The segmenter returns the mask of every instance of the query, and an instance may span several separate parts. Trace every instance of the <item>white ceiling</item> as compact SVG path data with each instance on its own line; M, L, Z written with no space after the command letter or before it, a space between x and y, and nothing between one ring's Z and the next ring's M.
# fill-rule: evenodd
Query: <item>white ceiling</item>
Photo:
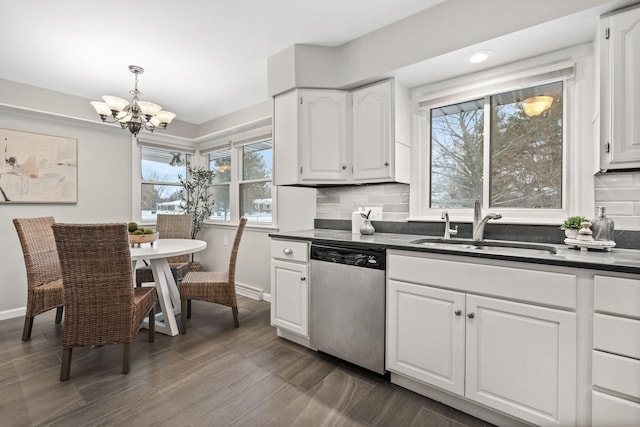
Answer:
M145 67L145 73L138 79L143 100L155 102L178 115L177 119L198 124L259 103L267 99L267 58L297 43L337 46L440 3L446 0L192 0L185 2L170 0L149 0L100 2L81 0L35 0L23 1L1 0L0 37L3 42L0 57L0 78L95 100L106 94L129 98L128 92L133 86L133 76L126 67L131 64ZM430 67L429 80L435 81L473 70L462 67L460 59L473 49L490 48L498 53L484 68L518 60L519 56L545 52L593 40L599 13L607 11L604 7L586 11L551 23L432 59L398 71L397 76L411 86L426 83L423 67Z

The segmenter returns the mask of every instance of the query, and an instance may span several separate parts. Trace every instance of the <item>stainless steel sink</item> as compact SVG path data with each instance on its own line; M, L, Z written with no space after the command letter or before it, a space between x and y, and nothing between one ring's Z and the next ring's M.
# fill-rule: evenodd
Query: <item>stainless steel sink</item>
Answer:
M488 253L496 253L510 255L553 255L557 254L557 249L553 246L541 244L500 241L480 241L432 238L424 238L411 241L408 243L422 245L436 248L461 250Z

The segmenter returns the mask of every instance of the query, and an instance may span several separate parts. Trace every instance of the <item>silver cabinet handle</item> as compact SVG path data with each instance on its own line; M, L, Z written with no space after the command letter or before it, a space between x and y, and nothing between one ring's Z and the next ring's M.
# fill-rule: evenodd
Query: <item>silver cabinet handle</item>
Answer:
M291 255L293 252L293 250L288 248L284 248L286 249L283 249L283 253L287 255Z
M455 310L454 313L456 316L461 316L462 312L459 308L458 310Z
M471 312L467 314L467 316L470 320L471 319L475 318L475 314L472 312Z

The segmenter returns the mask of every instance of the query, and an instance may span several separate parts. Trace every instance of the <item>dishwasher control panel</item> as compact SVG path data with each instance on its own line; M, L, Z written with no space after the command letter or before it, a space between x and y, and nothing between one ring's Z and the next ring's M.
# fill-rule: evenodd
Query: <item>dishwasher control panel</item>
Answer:
M312 244L310 258L313 260L342 264L359 267L376 269L381 270L385 270L386 266L386 253L384 249L366 249L344 246L332 246L316 245Z

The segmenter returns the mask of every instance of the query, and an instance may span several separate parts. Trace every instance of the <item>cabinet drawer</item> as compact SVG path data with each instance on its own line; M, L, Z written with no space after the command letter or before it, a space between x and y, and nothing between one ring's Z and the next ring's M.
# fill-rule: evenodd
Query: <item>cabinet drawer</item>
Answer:
M625 427L623 426L631 427L640 426L640 404L608 395L593 390L592 395L592 427L610 427L614 426Z
M595 310L609 313L638 318L640 318L640 280L632 279L601 276L596 275L594 278L594 302Z
M631 396L631 397L640 398L640 360L610 354L597 351L593 351L593 385Z
M306 262L309 260L309 246L308 242L298 241L276 240L272 240L271 245L271 258L280 259L293 261Z
M593 347L597 350L601 350L621 355L640 359L640 327L640 321L601 314L594 314L594 326Z

